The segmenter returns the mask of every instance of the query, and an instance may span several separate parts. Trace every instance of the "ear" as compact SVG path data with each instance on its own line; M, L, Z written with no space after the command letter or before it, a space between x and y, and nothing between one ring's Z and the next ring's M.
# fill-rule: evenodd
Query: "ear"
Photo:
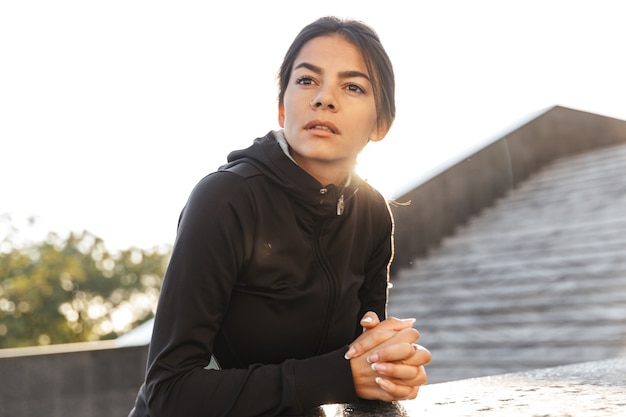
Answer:
M282 128L284 128L285 113L284 108L284 106L281 102L278 107L278 118L279 126Z
M389 130L389 127L387 123L382 121L378 121L373 129L370 135L369 141L373 142L377 142L381 140L385 137Z

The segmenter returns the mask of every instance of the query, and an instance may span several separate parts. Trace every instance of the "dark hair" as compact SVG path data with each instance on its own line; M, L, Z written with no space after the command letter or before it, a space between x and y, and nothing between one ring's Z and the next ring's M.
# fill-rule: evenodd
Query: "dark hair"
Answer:
M373 78L373 90L376 106L378 123L384 122L387 128L391 127L396 115L395 102L395 79L392 64L375 31L364 23L354 20L344 20L333 16L323 17L304 27L296 37L289 48L285 56L278 75L279 91L279 104L282 105L294 62L304 44L313 39L321 36L337 34L351 42L361 51L368 71Z

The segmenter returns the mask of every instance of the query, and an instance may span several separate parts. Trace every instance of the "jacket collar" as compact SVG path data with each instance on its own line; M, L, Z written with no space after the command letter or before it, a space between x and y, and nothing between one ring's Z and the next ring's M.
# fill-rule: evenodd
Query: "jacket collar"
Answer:
M280 130L276 130L272 132L277 141L285 155L290 159L297 165L298 165L293 157L290 152L289 145L284 134L284 130L282 129ZM350 185L352 178L352 173L350 172L347 177L341 185L344 187Z

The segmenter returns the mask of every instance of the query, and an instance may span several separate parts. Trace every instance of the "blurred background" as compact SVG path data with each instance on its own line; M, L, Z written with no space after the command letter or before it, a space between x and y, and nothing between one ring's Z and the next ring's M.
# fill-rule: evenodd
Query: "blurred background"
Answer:
M317 1L314 7L276 0L261 2L121 2L41 1L3 2L0 6L0 133L2 160L0 164L0 348L117 337L151 317L179 213L192 187L203 176L222 165L229 151L248 146L254 138L276 128L276 74L287 47L301 28L318 17L331 14L362 20L376 28L394 63L397 79L398 120L385 140L367 147L359 162L359 172L391 199L448 167L452 163L489 143L499 132L518 120L555 104L625 119L626 69L622 43L626 36L621 1L453 1L425 2Z

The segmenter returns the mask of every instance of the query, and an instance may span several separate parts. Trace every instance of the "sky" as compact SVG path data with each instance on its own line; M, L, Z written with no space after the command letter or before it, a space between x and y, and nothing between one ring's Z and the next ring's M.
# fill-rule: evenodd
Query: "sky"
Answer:
M29 216L37 217L36 233L88 230L101 238L111 250L173 243L179 213L195 183L225 162L228 152L249 146L252 140L278 127L275 76L286 49L301 28L322 15L334 15L362 20L376 29L393 62L396 75L397 119L384 141L370 144L359 158L358 172L390 198L444 169L496 139L497 135L528 115L558 105L626 120L626 55L624 51L626 6L621 0L559 1L393 1L223 1L28 1L0 2L0 217L0 233L6 233L8 215L20 230Z

